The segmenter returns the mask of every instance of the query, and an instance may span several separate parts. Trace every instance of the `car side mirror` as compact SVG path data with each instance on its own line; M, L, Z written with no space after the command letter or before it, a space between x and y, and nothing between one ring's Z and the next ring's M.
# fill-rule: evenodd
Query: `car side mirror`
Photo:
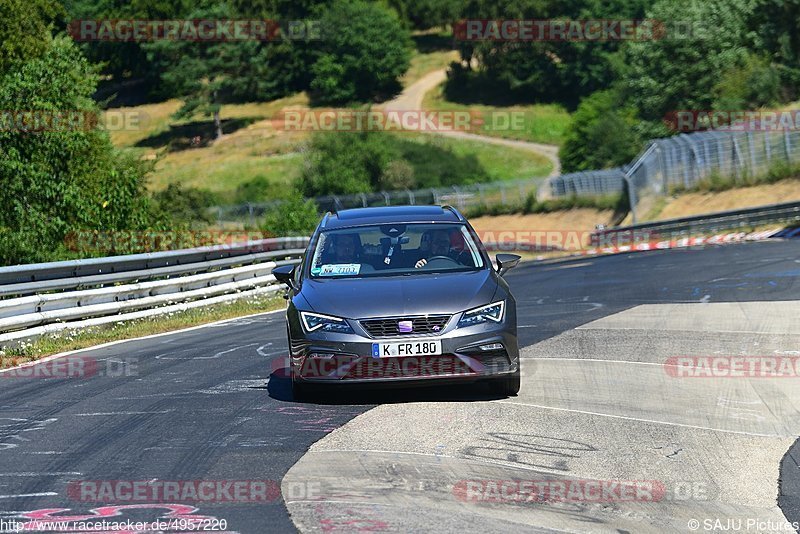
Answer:
M278 282L288 285L290 288L294 289L294 284L293 280L295 265L282 265L273 269L272 272Z
M520 255L502 253L496 255L496 261L499 275L502 276L506 273L513 268L517 266L521 259Z

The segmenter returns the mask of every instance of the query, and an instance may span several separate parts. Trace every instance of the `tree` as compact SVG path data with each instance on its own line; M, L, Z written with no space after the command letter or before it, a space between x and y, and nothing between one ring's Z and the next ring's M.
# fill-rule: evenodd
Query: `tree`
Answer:
M449 25L456 22L465 4L465 0L389 0L389 5L396 10L400 17L407 21L411 27L421 30Z
M115 150L106 131L99 129L93 119L100 111L92 98L98 78L95 68L90 65L70 39L58 37L48 44L45 50L18 60L15 67L0 75L0 110L35 111L43 115L68 113L90 118L80 127L63 126L35 132L21 130L18 126L0 129L0 205L0 262L7 264L46 260L63 254L65 236L72 231L99 229L107 231L145 228L149 222L149 205L144 186L148 166L132 155Z
M380 4L368 3L362 0L335 0L331 5L315 9L320 21L323 37L318 43L315 61L311 67L312 79L310 86L313 102L321 104L344 104L352 102L368 102L384 99L398 92L401 87L399 79L409 68L412 44L408 33L394 14Z
M64 15L63 8L54 0L0 0L0 21L4 21L0 28L0 73L13 68L26 60L42 56L47 50L50 45L52 33L60 28L57 23L59 17Z
M722 73L747 62L748 48L754 48L746 24L751 12L748 0L662 0L654 5L648 13L648 18L666 21L685 21L691 24L689 35L672 35L668 32L665 38L630 43L624 48L619 77L624 99L638 110L640 117L647 121L662 121L668 113L681 110L712 110L714 98L714 88Z
M455 65L444 90L450 99L466 102L502 103L529 102L559 102L573 109L582 98L597 90L607 89L616 79L612 58L621 45L620 41L545 40L529 41L508 41L477 40L460 42L461 63ZM504 0L493 2L468 0L460 16L465 19L487 20L552 19L582 20L593 19L626 20L641 19L650 0L566 0ZM477 59L477 71L472 70L472 59Z
M306 152L305 164L300 183L300 192L308 197L336 194L370 193L380 181L386 167L390 161L401 158L399 152L387 135L380 132L359 132L355 133L344 132L340 133L322 133L314 135Z
M249 91L253 79L260 71L251 69L253 57L258 56L259 42L251 40L228 42L223 41L201 42L182 40L160 40L144 45L151 59L155 60L165 69L161 79L174 94L184 99L183 105L176 114L176 118L187 118L199 113L213 117L216 138L223 135L220 111L223 104L255 99ZM220 4L210 8L198 10L189 15L189 19L227 20L235 18L234 13L227 4Z
M282 200L278 205L268 211L261 226L262 230L276 237L289 237L310 235L318 224L320 219L318 207L313 200L305 200L299 192L294 191L287 200Z
M637 133L637 118L635 109L624 105L620 98L619 93L613 90L598 91L584 99L574 114L565 136L565 140L559 152L563 170L569 172L607 168L621 165L630 162L640 150L644 140Z
M149 57L143 42L94 41L80 43L81 49L90 62L102 65L102 73L111 77L102 84L104 92L118 91L121 87L121 82L137 82L135 87L136 99L160 97L170 98L174 96L160 86L160 78L157 66L158 62L157 58ZM196 3L191 0L66 0L64 3L70 20L98 20L102 19L121 20L172 20L184 18L193 10Z

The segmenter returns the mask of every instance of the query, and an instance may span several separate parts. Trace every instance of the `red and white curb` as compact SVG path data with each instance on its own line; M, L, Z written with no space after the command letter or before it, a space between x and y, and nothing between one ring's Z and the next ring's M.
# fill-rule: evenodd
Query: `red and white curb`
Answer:
M748 233L744 232L720 234L671 240L655 241L644 243L597 248L592 248L571 255L575 256L598 255L625 253L641 251L662 250L678 248L686 248L705 245L713 245L733 243L747 241L758 241L767 239L780 232L784 228L777 228L763 231Z

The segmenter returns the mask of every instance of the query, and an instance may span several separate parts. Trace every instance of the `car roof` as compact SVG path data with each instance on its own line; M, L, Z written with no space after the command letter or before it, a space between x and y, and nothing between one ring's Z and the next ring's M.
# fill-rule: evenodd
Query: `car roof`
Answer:
M323 230L327 230L348 227L379 224L406 223L464 223L464 219L459 212L450 206L416 205L412 206L394 206L348 209L326 215L321 224Z

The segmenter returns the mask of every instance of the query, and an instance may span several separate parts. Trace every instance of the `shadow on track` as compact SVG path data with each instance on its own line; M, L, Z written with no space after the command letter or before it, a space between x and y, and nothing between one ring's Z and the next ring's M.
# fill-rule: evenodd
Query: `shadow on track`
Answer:
M323 385L309 392L308 398L298 401L293 398L291 380L288 369L277 369L271 374L266 388L271 398L281 401L303 404L350 405L368 405L422 402L467 402L497 400L505 397L492 392L485 381L475 381L458 384L451 384L436 380L411 385L389 384L371 384L367 385L357 384L337 384Z

